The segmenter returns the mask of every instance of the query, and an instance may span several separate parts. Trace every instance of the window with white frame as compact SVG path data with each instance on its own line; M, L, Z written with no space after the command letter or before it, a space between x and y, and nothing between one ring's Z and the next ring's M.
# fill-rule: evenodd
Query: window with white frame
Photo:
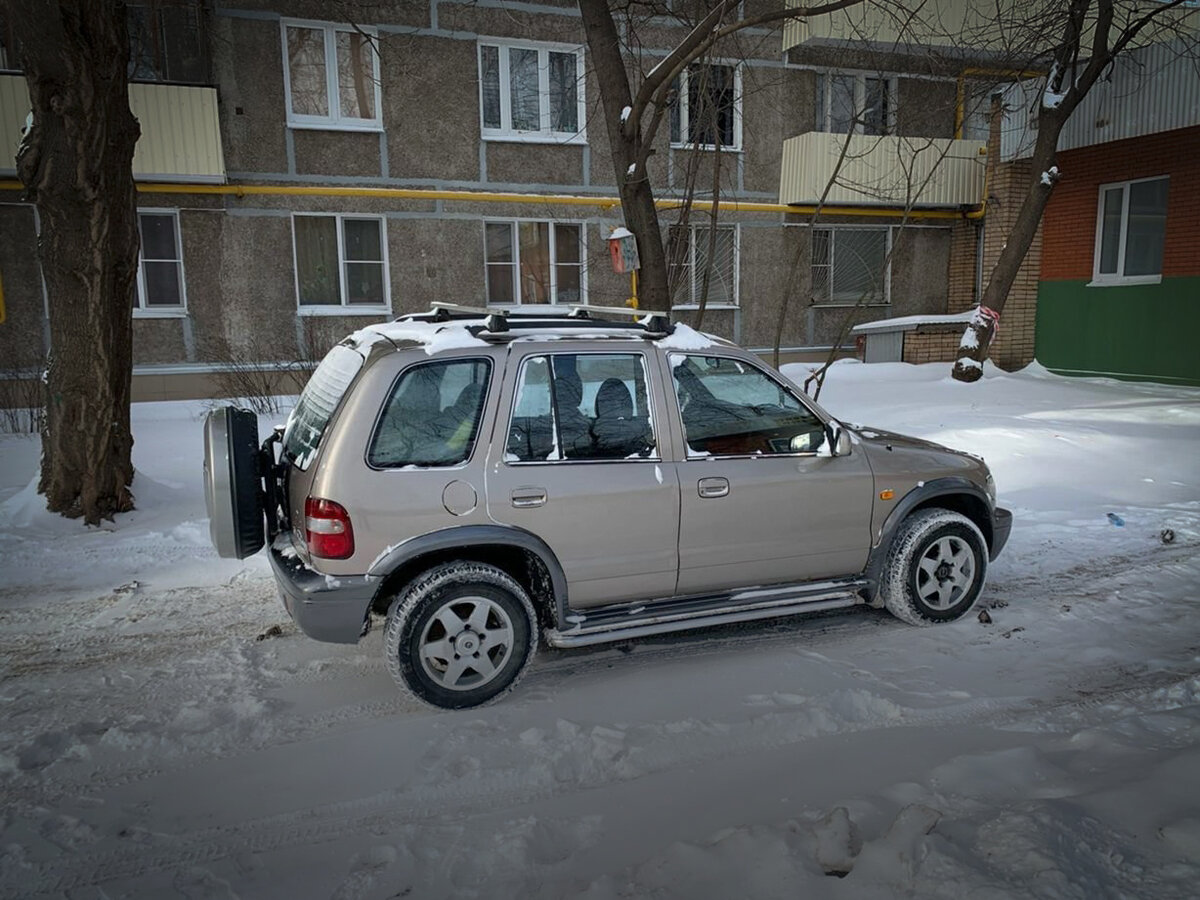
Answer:
M668 241L669 281L672 287L673 307L685 307L699 305L707 290L706 306L732 306L738 304L738 230L736 225L719 225L715 227L704 225L670 226Z
M1161 278L1167 211L1168 177L1152 178L1100 186L1097 233L1094 257L1094 284L1108 284L1158 282Z
M583 83L583 48L566 45L522 43L481 40L478 46L481 96L480 100L482 136L486 139L567 142L584 142L586 113Z
M177 315L183 313L186 307L181 242L178 215L176 210L138 210L138 224L140 237L139 262L133 306L135 314L151 316L157 314Z
M485 241L486 293L488 303L498 305L521 304L569 304L586 302L586 274L583 226L578 223L520 220L516 221L488 221L484 223Z
M890 239L889 228L813 228L812 233L812 262L811 267L812 293L815 303L846 304L881 304L889 302L888 250Z
M284 20L282 25L285 85L288 99L287 122L290 127L341 130L381 130L379 69L376 33L372 30L349 25Z
M302 312L319 308L379 312L390 309L385 222L381 217L334 214L294 214L292 218L298 303Z
M826 132L843 134L852 133L875 135L892 134L895 130L895 114L897 85L895 77L833 72L819 75L817 86L817 113L816 130Z
M698 62L690 64L679 76L675 85L675 99L670 108L670 138L672 145L714 148L719 144L723 149L740 150L742 140L741 101L741 69L737 65Z

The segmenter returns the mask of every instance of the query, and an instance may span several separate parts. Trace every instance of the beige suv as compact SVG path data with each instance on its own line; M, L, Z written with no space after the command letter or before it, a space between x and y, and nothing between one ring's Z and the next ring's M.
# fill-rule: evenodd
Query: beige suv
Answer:
M385 617L386 666L402 688L434 706L465 709L494 699L516 684L542 636L553 647L574 647L678 630L868 603L916 625L957 619L972 607L1012 525L1009 511L996 508L993 480L981 459L910 437L843 426L757 357L727 342L650 315L637 322L617 311L543 309L502 314L447 306L363 329L333 348L315 372L286 424L260 444L254 414L228 406L212 412L205 424L205 476L212 537L221 555L242 558L269 544L270 558L287 610L302 630L317 640L353 643L367 632L375 615Z

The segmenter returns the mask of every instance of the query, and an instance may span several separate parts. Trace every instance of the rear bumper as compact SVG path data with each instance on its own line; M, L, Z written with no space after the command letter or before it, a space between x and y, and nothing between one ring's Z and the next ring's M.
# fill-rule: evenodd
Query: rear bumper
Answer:
M314 571L303 564L296 553L289 534L285 532L276 537L270 548L269 557L284 606L295 623L307 636L320 641L338 643L357 643L364 631L371 604L381 579L373 576L328 576Z
M1004 547L1009 537L1012 526L1012 512L1002 508L994 508L992 522L992 538L989 556L989 561L994 561Z

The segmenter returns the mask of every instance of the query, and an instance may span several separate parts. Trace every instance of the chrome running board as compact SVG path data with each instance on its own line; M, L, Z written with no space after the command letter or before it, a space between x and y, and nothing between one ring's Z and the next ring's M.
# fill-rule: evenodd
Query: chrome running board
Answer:
M569 617L576 623L569 630L547 629L544 636L551 646L566 649L672 632L848 607L866 602L857 592L868 585L865 581L817 584L806 590L754 589L734 592L718 597L703 597L606 607L591 613L577 612ZM756 602L737 602L738 598L748 598L756 595L762 597Z

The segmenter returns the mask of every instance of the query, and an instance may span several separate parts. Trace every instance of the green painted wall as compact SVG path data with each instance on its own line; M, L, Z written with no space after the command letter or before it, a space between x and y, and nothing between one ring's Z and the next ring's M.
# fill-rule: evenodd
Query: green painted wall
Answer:
M1090 287L1084 281L1044 281L1039 284L1035 338L1037 360L1047 368L1063 374L1116 376L1124 378L1200 385L1200 277L1164 278L1160 284Z

